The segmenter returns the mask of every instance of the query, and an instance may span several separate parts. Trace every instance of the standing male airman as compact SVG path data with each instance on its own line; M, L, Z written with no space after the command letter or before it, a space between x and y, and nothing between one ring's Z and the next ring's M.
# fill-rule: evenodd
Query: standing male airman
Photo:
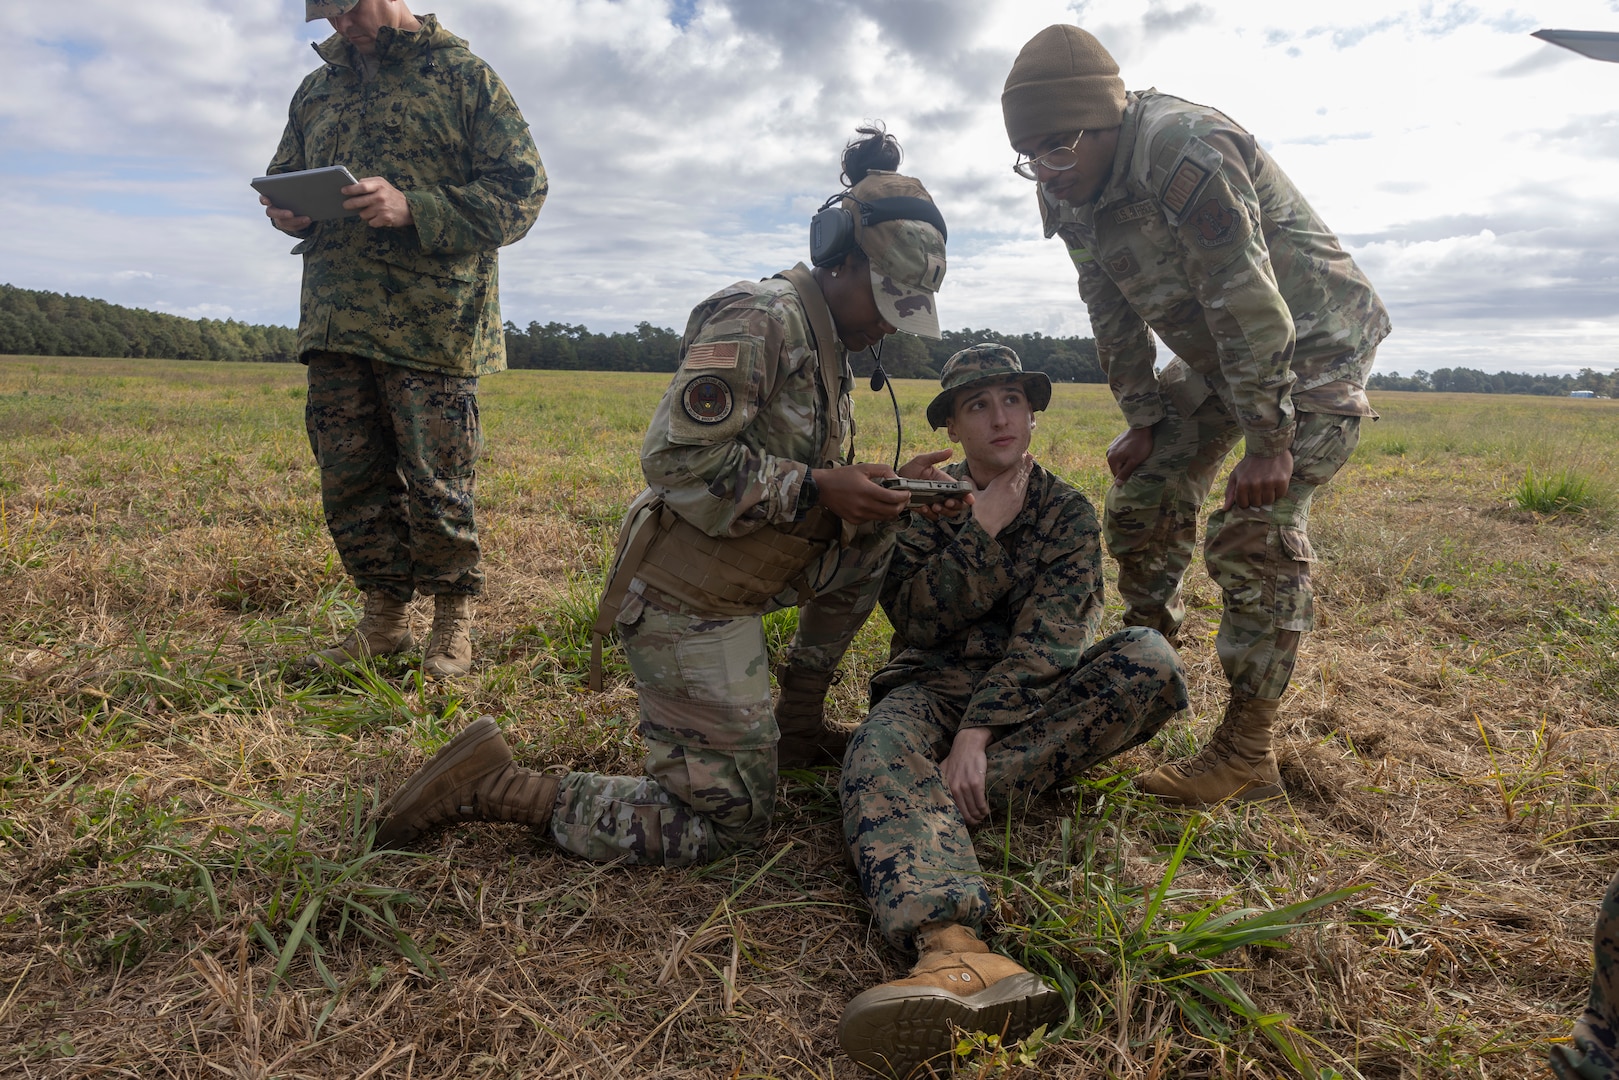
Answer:
M1389 332L1388 314L1361 270L1253 136L1216 110L1151 90L1127 94L1113 59L1093 36L1076 26L1054 24L1026 43L1006 80L1002 110L1020 175L1037 182L1045 233L1062 237L1074 261L1104 370L1129 427L1106 453L1115 480L1106 497L1104 539L1117 562L1127 625L1152 627L1174 641L1186 615L1180 587L1195 545L1197 514L1226 456L1240 439L1246 447L1205 530L1204 563L1224 595L1216 647L1232 694L1222 723L1200 753L1137 778L1142 791L1193 805L1279 796L1282 791L1271 735L1278 704L1291 678L1302 634L1314 625L1308 516L1313 494L1341 468L1358 442L1361 418L1374 415L1363 389L1378 344ZM1156 376L1154 332L1176 355Z

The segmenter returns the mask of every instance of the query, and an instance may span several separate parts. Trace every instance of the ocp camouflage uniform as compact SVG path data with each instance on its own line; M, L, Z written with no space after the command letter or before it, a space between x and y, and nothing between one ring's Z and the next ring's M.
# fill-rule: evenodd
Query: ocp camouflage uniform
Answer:
M886 940L904 950L919 927L936 922L980 926L991 903L965 823L939 770L959 728L993 727L996 734L987 749L986 795L996 810L1029 799L1124 749L1147 740L1188 702L1183 674L1175 652L1156 631L1136 627L1094 642L1104 607L1096 512L1082 494L1037 465L1030 476L1023 510L993 539L970 517L933 523L916 514L898 539L880 600L895 630L890 662L872 679L872 712L850 741L841 781L844 832L862 887ZM946 470L960 478L967 467L960 462Z
M1080 293L1089 310L1102 366L1130 428L1153 428L1153 452L1124 483L1109 488L1105 524L1108 551L1118 560L1126 623L1176 635L1186 615L1179 590L1195 544L1197 514L1226 455L1243 438L1250 456L1269 457L1291 448L1295 465L1287 496L1270 507L1215 512L1206 524L1204 560L1225 599L1216 649L1235 693L1262 699L1280 698L1291 676L1301 633L1313 627L1308 511L1315 491L1340 469L1358 442L1360 417L1374 416L1363 389L1378 344L1389 330L1387 313L1365 276L1253 136L1214 110L1150 90L1128 95L1111 178L1095 202L1075 207L1040 194L1046 234L1062 236L1078 269ZM1155 376L1153 332L1176 356Z
M546 177L524 119L498 75L426 14L416 32L380 27L374 57L362 57L337 33L315 47L324 65L307 76L292 100L286 129L268 174L345 164L356 177L382 176L403 192L415 223L403 228L371 228L356 216L313 223L293 251L305 258L297 350L309 367L308 433L321 468L325 516L346 567L361 588L408 600L414 592L476 594L483 584L473 510L474 466L482 447L476 399L477 376L505 369L504 335L498 300L497 249L526 235L548 193Z
M776 741L766 644L760 615L779 608L800 607L799 626L790 650L793 662L821 671L833 670L877 601L877 588L895 533L887 524L845 531L839 547L836 519L830 519L829 548L801 576L752 615L726 616L668 595L635 577L616 621L636 680L647 776L635 778L572 772L564 779L549 830L559 846L593 859L676 865L710 861L759 840L773 815L777 777ZM641 450L645 479L667 508L708 536L742 537L767 525L791 526L800 521L799 494L809 468L842 463L823 459L829 409L836 409L850 432L852 372L841 344L836 346L837 399L826 401L804 306L787 280L732 284L695 308L685 332L682 363L658 407Z

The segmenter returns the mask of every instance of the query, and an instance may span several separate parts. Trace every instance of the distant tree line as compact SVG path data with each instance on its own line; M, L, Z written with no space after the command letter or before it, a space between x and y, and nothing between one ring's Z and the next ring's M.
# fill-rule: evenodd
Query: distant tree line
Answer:
M104 301L0 284L0 354L163 358L226 361L290 362L296 359L296 331L282 326L245 324L234 320L192 319L112 304ZM596 333L581 325L530 322L525 330L509 321L505 325L508 362L513 369L538 369L673 372L678 365L681 334L643 321L631 332ZM1046 372L1055 382L1105 383L1093 339L968 329L944 332L937 342L900 334L885 341L882 354L883 368L896 377L935 378L952 353L986 340L1006 344L1018 353L1026 370ZM1576 389L1619 398L1619 369L1605 373L1586 367L1576 374L1491 373L1469 368L1443 368L1406 377L1397 372L1371 375L1368 389L1563 396ZM857 375L869 375L875 367L873 355L866 351L852 358Z
M111 304L104 301L0 284L0 354L63 356L136 357L225 361L291 362L295 360L296 332L286 327L248 324L232 320L192 319Z
M1395 372L1371 375L1366 386L1372 390L1424 391L1467 393L1522 394L1546 396L1566 396L1573 391L1589 391L1606 397L1619 397L1619 368L1605 374L1589 367L1575 374L1536 374L1505 372L1491 373L1469 368L1441 368L1431 373L1420 369L1410 378Z
M552 322L543 325L532 321L525 330L508 321L505 325L508 363L511 368L672 372L678 367L681 334L641 321L633 332L593 333L586 326ZM1042 334L1003 334L988 330L944 331L941 341L933 341L902 335L887 339L882 348L883 368L895 377L936 378L946 360L959 350L984 341L998 341L1016 350L1026 370L1044 371L1056 382L1105 382L1092 338L1048 337ZM852 358L857 375L869 375L875 366L874 357L866 351Z
M515 369L673 372L678 368L681 334L641 321L632 333L594 333L582 325L571 325L553 321L543 325L532 321L524 331L508 320L505 325L508 366Z

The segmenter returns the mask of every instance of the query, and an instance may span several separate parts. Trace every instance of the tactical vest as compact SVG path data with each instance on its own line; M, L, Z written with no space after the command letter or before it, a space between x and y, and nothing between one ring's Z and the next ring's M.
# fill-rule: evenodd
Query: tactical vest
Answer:
M806 573L842 535L842 521L823 507L813 507L803 521L787 525L766 525L747 536L713 537L685 521L648 488L631 502L622 524L592 630L591 690L601 690L601 651L603 638L611 631L627 597L631 581L638 578L653 589L703 613L730 618L761 614L771 599L793 584L802 596L812 590ZM811 273L800 265L777 275L791 283L805 311L813 338L818 375L826 400L826 436L816 466L837 462L845 437L840 410L841 368L836 361L836 333L832 316Z

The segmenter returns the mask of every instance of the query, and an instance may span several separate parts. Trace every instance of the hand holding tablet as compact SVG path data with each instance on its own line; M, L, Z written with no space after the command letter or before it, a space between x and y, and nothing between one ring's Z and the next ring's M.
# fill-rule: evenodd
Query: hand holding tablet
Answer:
M260 194L262 203L273 210L289 211L291 216L269 213L279 228L302 229L311 221L331 220L349 216L356 212L344 209L343 188L358 182L344 165L257 177L250 184ZM300 218L306 220L301 224L294 223Z
M280 230L299 234L313 222L359 216L368 226L399 228L415 223L408 201L402 191L382 176L356 180L345 166L333 166L254 178L251 184L260 194L260 202L267 208L266 214Z

